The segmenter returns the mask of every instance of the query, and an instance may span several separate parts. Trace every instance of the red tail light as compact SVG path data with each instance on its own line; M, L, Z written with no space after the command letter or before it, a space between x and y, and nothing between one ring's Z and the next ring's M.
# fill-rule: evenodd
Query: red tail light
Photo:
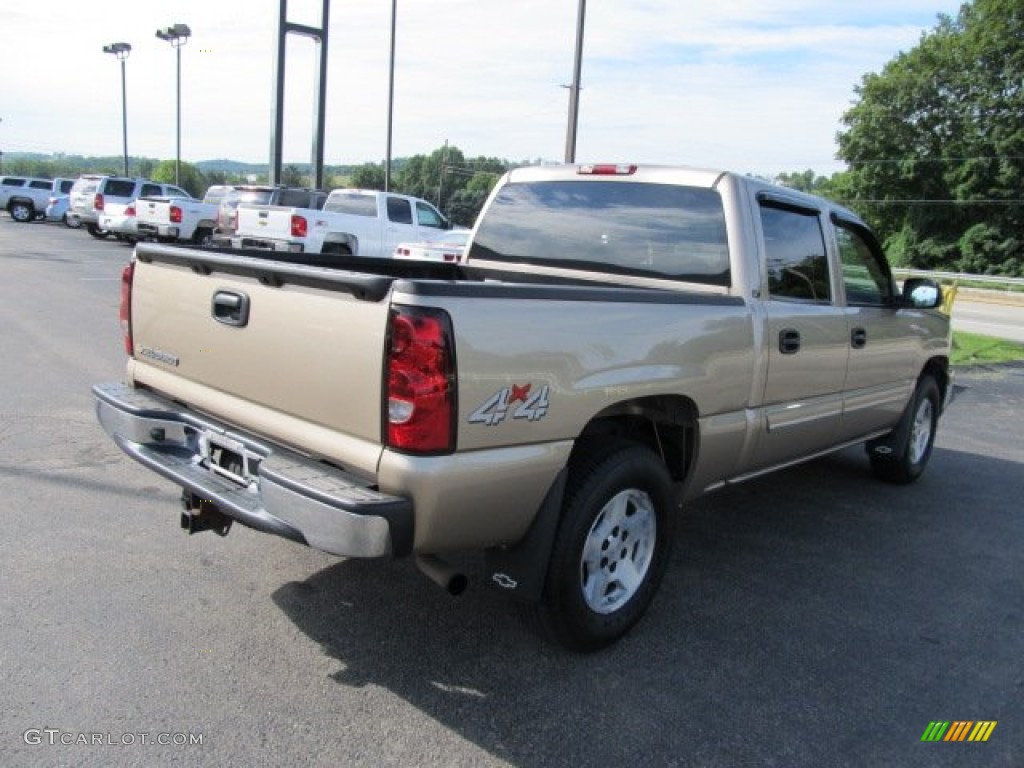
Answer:
M435 454L452 452L455 446L456 372L453 338L450 319L444 310L395 306L392 311L386 349L385 381L386 385L385 426L387 446L400 451L421 454Z
M125 209L124 214L127 217L136 217L136 207L132 204Z
M135 262L133 261L126 266L122 272L119 316L123 337L126 355L132 356L134 352L131 319L131 299Z
M104 198L102 193L96 193L94 199L94 209L98 211L104 211Z
M308 229L308 224L306 219L299 215L293 214L291 217L291 237L302 238L307 237Z
M171 205L170 210L170 223L181 223L183 215L182 209L176 205Z

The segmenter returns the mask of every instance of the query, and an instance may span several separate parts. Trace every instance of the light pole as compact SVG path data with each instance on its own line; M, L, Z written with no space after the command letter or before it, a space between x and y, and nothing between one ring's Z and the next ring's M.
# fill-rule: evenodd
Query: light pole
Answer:
M570 93L568 123L565 156L565 160L567 164L575 162L578 121L579 97L582 63L582 57L584 37L584 26L586 10L586 0L579 0L577 24L576 43L574 58L574 70L573 83L569 86Z
M125 59L127 59L132 47L130 44L123 42L117 42L103 47L103 52L114 55L120 61L121 69L122 91L122 122L123 144L123 175L128 176L127 127Z
M387 130L384 192L390 191L392 156L393 115L395 60L396 34L397 0L392 0L391 17L390 48L389 85L387 120Z
M177 57L177 108L176 131L176 149L175 182L180 187L181 137L181 55L180 50L187 42L191 34L190 28L185 24L178 23L172 26L155 31L157 37L170 43L176 51Z

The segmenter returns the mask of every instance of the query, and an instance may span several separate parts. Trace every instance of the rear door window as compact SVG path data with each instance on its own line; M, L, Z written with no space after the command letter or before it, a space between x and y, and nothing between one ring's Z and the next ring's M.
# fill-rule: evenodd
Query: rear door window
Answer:
M368 217L377 217L377 199L374 195L355 193L332 193L323 207L325 211Z
M409 201L402 198L392 197L387 197L387 214L389 221L396 223L407 224L412 224L413 222L411 205Z
M770 297L774 299L830 303L832 299L827 255L819 212L775 202L771 200L761 200L760 214L764 238Z

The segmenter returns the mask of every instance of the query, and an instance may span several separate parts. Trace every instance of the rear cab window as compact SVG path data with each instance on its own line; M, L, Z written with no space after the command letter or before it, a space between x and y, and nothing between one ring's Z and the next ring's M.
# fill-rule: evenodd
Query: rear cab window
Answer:
M720 194L712 189L679 185L632 182L605 182L590 179L509 183L500 190L482 219L471 245L470 259L522 263L666 279L728 287L731 279L725 212Z
M369 217L377 217L377 200L376 195L356 193L333 193L328 197L324 207L324 211Z

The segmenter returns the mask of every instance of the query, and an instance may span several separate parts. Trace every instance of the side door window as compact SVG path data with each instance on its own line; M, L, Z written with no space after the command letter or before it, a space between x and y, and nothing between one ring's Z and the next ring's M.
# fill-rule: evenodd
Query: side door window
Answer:
M834 218L836 236L841 265L843 283L847 304L851 306L887 306L891 304L895 291L890 270L875 239L857 225Z
M438 211L428 204L421 202L416 202L416 210L417 224L421 226L442 229L445 227L445 220Z
M160 185L154 184L143 184L141 188L140 197L163 196L163 191Z

